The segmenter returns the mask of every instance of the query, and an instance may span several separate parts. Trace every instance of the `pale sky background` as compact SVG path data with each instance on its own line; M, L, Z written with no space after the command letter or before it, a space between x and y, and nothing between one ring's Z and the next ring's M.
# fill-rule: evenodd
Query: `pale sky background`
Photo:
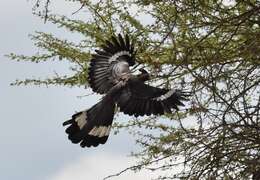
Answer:
M36 31L52 32L57 35L75 39L80 38L76 33L72 35L65 32L61 31L55 26L48 23L44 24L40 19L32 15L32 4L26 0L1 0L0 13L0 111L1 118L0 135L0 180L96 180L117 172L129 166L134 164L134 159L127 157L136 147L134 143L134 139L126 133L121 133L116 136L112 134L105 145L97 146L99 148L83 149L76 145L72 144L68 141L61 123L66 120L75 112L89 107L97 101L99 97L95 96L80 99L76 97L89 93L86 89L82 88L47 87L25 86L10 86L9 84L18 78L23 79L27 77L43 77L56 71L63 73L68 72L68 66L64 63L44 63L40 65L37 64L11 61L3 55L12 53L33 55L37 50L27 35ZM127 180L133 179L138 180L145 180L152 179L155 174L145 172L136 174L132 172L113 179L118 180L122 179ZM55 0L58 6L57 12L64 12L69 15L80 7L74 4L66 5L63 0Z

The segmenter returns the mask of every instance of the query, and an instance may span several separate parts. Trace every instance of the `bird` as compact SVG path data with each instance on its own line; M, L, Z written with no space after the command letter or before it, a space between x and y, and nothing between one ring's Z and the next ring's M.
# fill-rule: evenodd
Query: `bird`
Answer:
M80 144L81 148L88 147L95 147L101 144L105 144L107 141L111 130L116 107L125 114L137 117L139 116L162 115L166 113L173 113L180 106L184 106L183 101L187 101L189 95L187 92L175 89L160 88L151 86L146 83L150 79L150 75L144 68L139 68L140 74L134 74L131 70L132 67L137 64L136 57L137 52L134 46L134 42L130 40L129 36L119 34L117 35L112 35L110 39L106 40L92 55L88 70L88 80L90 88L92 88L93 92L103 95L100 101L89 109L78 112L72 115L71 119L64 122L62 126L67 126L65 131L68 135L68 139L75 144Z

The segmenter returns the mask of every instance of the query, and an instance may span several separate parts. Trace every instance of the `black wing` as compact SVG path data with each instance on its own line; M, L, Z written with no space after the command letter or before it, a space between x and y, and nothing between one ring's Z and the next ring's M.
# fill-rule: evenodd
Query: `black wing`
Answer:
M188 94L180 91L174 90L161 89L144 84L144 82L140 81L136 81L128 84L121 92L117 99L117 103L120 108L120 110L126 114L138 116L149 115L153 114L156 115L160 115L166 113L172 113L173 109L178 110L178 106L185 106L181 101L186 101Z
M129 37L126 35L124 39L119 33L118 37L112 36L111 40L109 42L107 39L106 43L101 46L103 50L96 50L96 54L93 54L92 57L90 64L88 76L90 86L94 92L96 92L102 94L106 93L113 85L113 79L111 79L111 71L112 67L116 62L121 61L125 61L131 66L135 64L135 60L134 55L135 57L134 47L133 43L130 43Z

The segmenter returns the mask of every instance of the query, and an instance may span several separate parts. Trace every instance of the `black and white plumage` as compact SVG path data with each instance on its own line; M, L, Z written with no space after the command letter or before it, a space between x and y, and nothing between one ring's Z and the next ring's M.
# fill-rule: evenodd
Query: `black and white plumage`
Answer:
M137 75L132 74L129 67L135 65L135 55L134 44L130 41L128 36L122 37L119 33L118 37L112 36L111 40L104 43L101 50L96 50L96 53L92 55L92 57L89 68L89 82L90 86L95 93L105 94L101 101L87 110L74 114L71 119L63 123L64 126L69 125L66 130L69 139L74 143L80 143L81 147L97 146L106 142L110 133L114 115L115 107L118 106L121 112L130 115L139 116L155 114L156 115L161 115L165 113L171 113L175 110L178 110L178 106L182 106L184 105L181 101L186 100L188 94L181 91L168 89L162 89L145 84L145 81L149 79L149 74L144 69L140 69L141 74Z
M135 56L134 48L133 44L130 44L129 38L130 37L126 36L125 41L120 34L117 39L114 35L110 41L106 41L106 44L102 45L102 50L96 50L96 54L93 54L92 57L89 70L89 84L93 91L102 94L106 93L109 89L113 87L114 83L117 79L117 78L121 78L121 73L127 73L124 71L129 71L129 65L131 66L135 64L135 60L134 56Z

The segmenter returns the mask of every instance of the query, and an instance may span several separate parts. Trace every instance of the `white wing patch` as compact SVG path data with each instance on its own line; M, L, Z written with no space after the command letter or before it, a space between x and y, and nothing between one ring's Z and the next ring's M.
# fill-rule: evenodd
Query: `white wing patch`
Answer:
M98 127L96 126L88 133L89 135L101 137L108 136L110 132L111 128L111 124L110 126L98 126Z
M155 98L153 98L157 101L161 101L166 99L173 95L175 92L175 90L173 89L167 92L167 93Z
M87 122L86 119L87 119L87 115L86 111L83 111L79 116L75 118L75 121L81 130L83 128Z
M120 51L116 53L108 59L109 63L110 63L117 60L118 57L125 55L131 56L131 54L127 51Z

